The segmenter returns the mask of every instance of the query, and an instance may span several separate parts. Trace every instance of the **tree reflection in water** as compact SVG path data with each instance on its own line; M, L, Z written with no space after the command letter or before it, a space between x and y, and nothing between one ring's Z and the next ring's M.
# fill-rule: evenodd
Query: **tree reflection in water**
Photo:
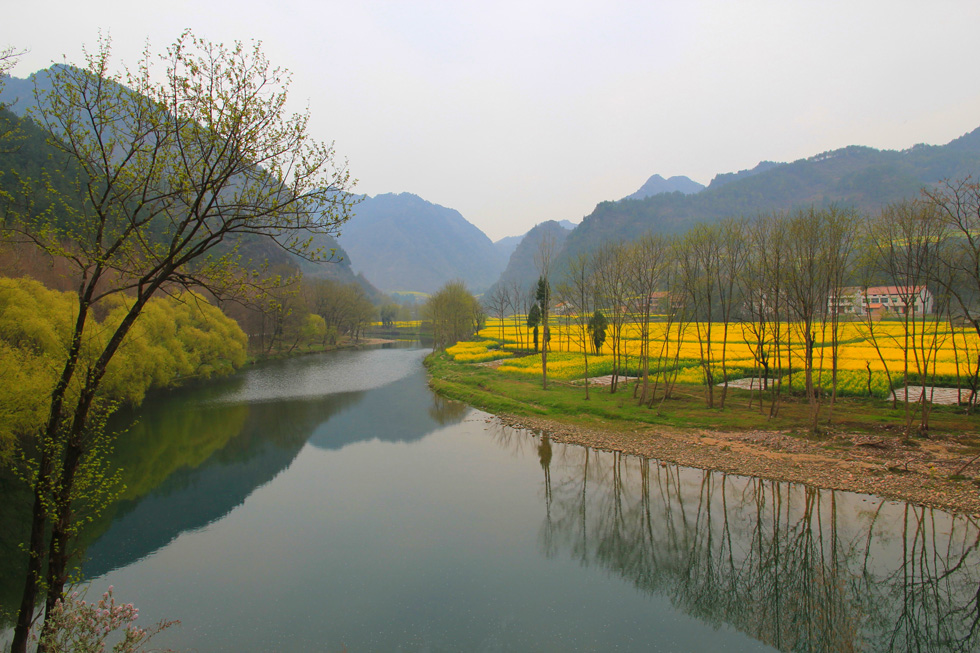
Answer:
M431 393L431 404L428 410L428 415L441 426L451 425L462 421L466 414L470 409L466 404L445 398L433 392Z
M726 623L781 650L976 650L980 645L978 611L980 592L980 532L976 519L862 495L687 468L618 453L554 444L538 434L538 457L544 471L543 496L546 506L540 541L547 556L570 556L585 565L606 569L632 582L640 590L667 596L682 610L710 624Z

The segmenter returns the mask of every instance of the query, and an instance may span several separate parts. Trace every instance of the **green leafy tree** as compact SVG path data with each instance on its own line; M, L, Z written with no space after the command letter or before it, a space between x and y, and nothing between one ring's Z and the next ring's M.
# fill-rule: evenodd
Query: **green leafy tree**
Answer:
M541 345L542 363L542 380L543 388L547 390L547 353L549 346L550 337L549 318L549 310L551 299L551 291L549 282L547 276L542 275L538 281L536 293L537 306L539 306L540 318L543 328L543 336Z
M399 307L397 304L391 303L387 303L380 308L380 320L383 327L387 329L393 328L398 315Z
M539 327L541 323L541 312L538 303L533 303L529 311L526 320L527 327L532 330L533 334L534 351L537 353L539 349Z
M7 105L0 103L0 153L9 153L16 150L22 138L19 128L19 122L14 115L7 111ZM0 91L2 91L5 84L5 78L24 52L16 50L14 47L8 46L0 49Z
M28 195L6 222L6 236L73 264L77 282L75 319L40 434L27 576L11 649L24 652L40 588L46 587L48 614L64 595L72 533L75 477L92 450L94 417L104 410L101 392L107 370L152 297L174 286L204 286L217 295L241 289L238 248L245 241L267 238L283 249L311 260L324 257L309 247L311 233L334 233L349 216L351 182L344 166L335 166L333 148L313 140L307 132L309 115L285 113L289 76L269 63L259 47L216 45L185 32L161 57L165 69L159 76L149 53L132 73L116 74L110 69L110 45L104 40L96 53L87 55L85 67L60 66L50 70L50 90L37 89L33 120L47 133L49 142L78 172L73 182L79 202L62 202L63 212L36 212ZM118 293L127 295L128 304L87 365L81 365L85 329L97 307Z
M588 328L594 349L594 353L598 355L606 339L606 331L608 327L608 322L604 315L600 310L596 310L593 314L588 323Z

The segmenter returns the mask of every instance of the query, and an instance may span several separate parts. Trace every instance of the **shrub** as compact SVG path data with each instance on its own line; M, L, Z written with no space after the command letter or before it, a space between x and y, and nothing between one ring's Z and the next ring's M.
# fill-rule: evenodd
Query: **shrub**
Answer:
M115 634L123 636L121 640L110 649L115 653L132 653L144 650L150 639L163 630L179 623L178 621L162 621L147 630L135 625L139 611L131 604L116 604L113 594L114 587L110 586L97 603L87 603L79 592L74 592L63 600L59 600L45 621L45 628L38 645L51 653L100 653L106 650L106 639Z

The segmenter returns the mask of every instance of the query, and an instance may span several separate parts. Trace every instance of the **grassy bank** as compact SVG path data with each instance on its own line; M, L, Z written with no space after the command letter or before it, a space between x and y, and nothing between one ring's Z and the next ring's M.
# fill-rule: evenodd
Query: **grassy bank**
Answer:
M929 438L904 438L905 408L874 398L845 398L822 410L820 435L812 435L808 429L810 410L804 396L784 396L778 417L771 419L747 390L730 389L724 409L706 409L701 385L677 386L673 397L652 408L637 406L631 383L611 395L608 387L592 387L587 401L583 386L569 381L549 381L549 390L542 390L539 378L505 372L487 365L455 361L445 353L435 353L426 359L431 385L437 392L500 416L507 425L533 430L556 441L736 474L804 484L814 487L863 493L980 516L980 436L976 428L978 417L969 415L961 407L935 406Z
M545 417L575 424L593 424L600 419L607 428L631 429L638 425L719 430L775 430L805 435L809 429L810 409L805 397L784 394L780 401L778 416L770 419L768 397L761 407L758 393L729 387L724 408L706 408L703 387L696 384L678 384L670 399L655 402L654 407L638 406L634 394L634 384L621 384L616 393L610 393L609 387L591 386L587 400L582 382L549 380L549 390L542 390L540 377L502 373L488 366L455 361L444 353L435 353L426 360L433 388L442 394L496 414ZM820 427L829 437L838 432L888 434L902 436L906 418L904 403L895 408L890 401L864 397L840 397L832 407L827 403L821 407ZM956 437L980 446L980 436L977 432L978 417L967 415L961 407L935 406L930 419L933 437Z

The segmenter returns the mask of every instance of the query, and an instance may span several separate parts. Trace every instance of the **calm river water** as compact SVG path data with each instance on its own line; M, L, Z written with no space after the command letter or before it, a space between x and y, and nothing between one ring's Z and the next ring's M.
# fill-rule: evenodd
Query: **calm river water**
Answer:
M95 595L112 583L118 599L134 602L149 621L166 617L183 622L154 640L156 645L195 651L526 651L976 650L980 645L980 536L976 520L875 498L704 471L550 442L536 434L499 426L485 413L437 397L427 388L420 349L393 348L312 356L256 366L237 376L150 400L117 448L127 472L127 494L90 547L85 571Z

